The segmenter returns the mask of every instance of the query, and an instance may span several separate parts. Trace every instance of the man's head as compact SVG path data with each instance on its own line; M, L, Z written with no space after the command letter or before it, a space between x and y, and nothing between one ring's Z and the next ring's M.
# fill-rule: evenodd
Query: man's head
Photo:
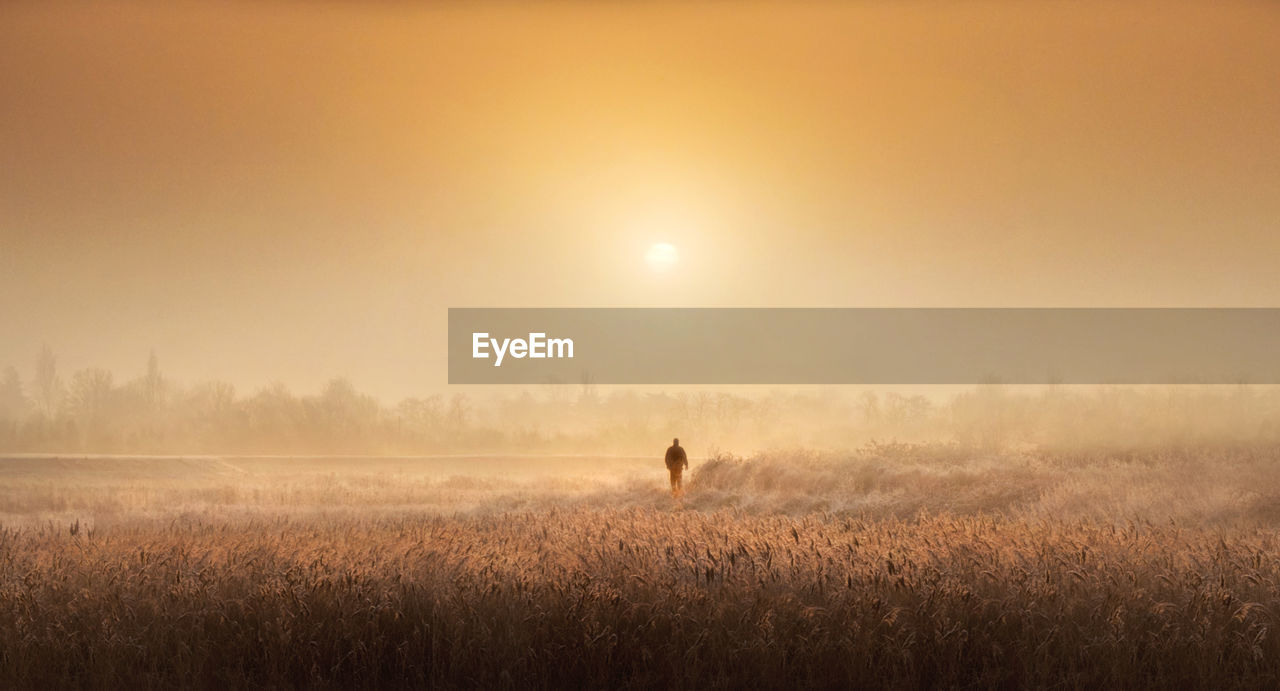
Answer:
M674 438L673 441L673 446L679 446L679 440L678 438Z

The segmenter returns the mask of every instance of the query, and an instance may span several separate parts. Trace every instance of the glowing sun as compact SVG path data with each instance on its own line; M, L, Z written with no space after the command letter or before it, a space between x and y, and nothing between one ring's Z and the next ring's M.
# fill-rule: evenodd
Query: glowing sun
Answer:
M668 243L658 243L651 246L645 254L645 262L654 270L660 272L666 271L673 267L679 260L679 254L676 247Z

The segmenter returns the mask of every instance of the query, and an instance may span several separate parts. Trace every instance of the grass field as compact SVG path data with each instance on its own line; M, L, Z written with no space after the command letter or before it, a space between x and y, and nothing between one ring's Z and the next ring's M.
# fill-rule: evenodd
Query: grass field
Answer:
M844 455L777 453L696 462L685 501L671 499L658 460L558 458L352 459L6 459L0 469L0 686L563 687L1204 687L1274 687L1280 683L1280 531L1280 449L1258 446L986 452L951 446L875 446Z

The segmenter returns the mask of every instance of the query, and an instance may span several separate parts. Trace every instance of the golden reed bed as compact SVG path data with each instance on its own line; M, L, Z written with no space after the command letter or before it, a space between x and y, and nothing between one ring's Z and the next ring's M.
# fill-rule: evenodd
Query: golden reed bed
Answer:
M787 459L796 476L772 472L773 490L756 486L759 465L777 457L704 463L682 507L661 492L662 478L518 484L485 478L399 479L411 489L378 508L370 499L396 478L330 476L238 490L173 488L105 510L110 487L70 489L30 478L7 489L36 499L88 497L85 519L32 521L0 531L0 684L7 687L93 686L458 687L1067 687L1071 688L1272 687L1280 682L1280 648L1275 633L1280 607L1280 534L1264 514L1109 519L1044 512L1068 491L1087 492L1074 471L1120 477L1133 462L1154 478L1180 478L1192 460L1153 456L1047 460L1005 473L1015 485L1041 476L1042 492L990 492L1002 502L994 510L936 511L928 502L912 516L895 515L905 504L868 502L859 510L773 510L731 497L797 491L822 471L853 479L831 491L892 495L914 486L940 491L943 476L955 492L995 483L1000 474L977 470L996 462L956 453L901 449L902 458ZM1225 455L1241 469L1259 460L1240 451ZM439 504L424 508L411 505L433 491ZM143 501L175 501L168 512ZM1157 481L1142 496L1160 496ZM460 502L447 512L444 497Z

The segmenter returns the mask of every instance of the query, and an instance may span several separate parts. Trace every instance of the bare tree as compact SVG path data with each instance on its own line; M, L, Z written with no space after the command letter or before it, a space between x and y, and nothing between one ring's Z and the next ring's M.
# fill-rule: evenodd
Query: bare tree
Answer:
M20 379L17 370L11 366L5 369L3 376L0 376L0 420L7 420L16 421L20 418L25 404L25 400Z
M102 423L109 409L113 390L113 376L109 371L98 368L89 368L78 372L72 377L70 402L74 414L83 422L90 425L98 425Z
M148 406L152 409L159 407L163 401L164 389L164 381L159 366L158 359L153 349L149 355L146 374L143 383L144 397Z
M51 419L56 414L62 395L62 384L57 372L57 362L56 357L49 345L44 343L37 357L33 387L33 392L38 411L46 417Z

